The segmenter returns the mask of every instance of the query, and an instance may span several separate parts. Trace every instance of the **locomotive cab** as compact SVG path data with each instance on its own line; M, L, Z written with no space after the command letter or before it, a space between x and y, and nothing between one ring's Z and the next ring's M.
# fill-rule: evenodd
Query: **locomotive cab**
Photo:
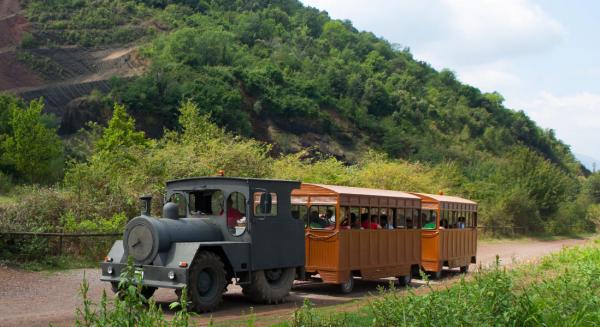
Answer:
M131 257L135 265L143 271L143 290L149 297L157 287L171 288L179 292L185 287L194 309L200 312L211 311L217 307L228 284L234 282L242 286L244 294L257 302L276 303L281 301L287 296L297 274L302 272L305 257L303 222L291 216L290 195L293 189L300 187L300 183L291 181L219 177L205 177L171 181L167 183L162 217L158 218L150 216L150 201L147 196L142 198L142 214L127 223L123 239L114 243L105 261L101 265L102 273L101 280L111 282L114 290L120 279L120 274L127 264L127 258Z

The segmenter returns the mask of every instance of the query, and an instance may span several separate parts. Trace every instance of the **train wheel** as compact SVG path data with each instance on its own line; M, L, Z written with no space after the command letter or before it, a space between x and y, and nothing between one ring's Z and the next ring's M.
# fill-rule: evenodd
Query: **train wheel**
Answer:
M278 269L261 270L252 272L251 277L251 283L242 286L243 293L254 302L271 304L275 304L283 301L291 289L295 276L295 268L280 268Z
M355 284L354 278L351 273L350 273L347 281L339 285L341 293L346 294L348 294L352 292Z
M410 285L412 280L412 278L410 274L409 275L403 276L399 276L397 277L398 281L398 285L402 287L405 287Z
M190 269L189 292L192 309L199 312L205 312L212 311L218 307L222 299L223 290L226 285L226 274L224 265L219 256L212 252L202 251L195 259Z
M442 278L442 271L440 270L441 271L431 272L430 275L432 278L433 279L437 280Z
M461 266L460 268L460 272L463 273L467 273L469 268L469 265L464 265L466 266Z

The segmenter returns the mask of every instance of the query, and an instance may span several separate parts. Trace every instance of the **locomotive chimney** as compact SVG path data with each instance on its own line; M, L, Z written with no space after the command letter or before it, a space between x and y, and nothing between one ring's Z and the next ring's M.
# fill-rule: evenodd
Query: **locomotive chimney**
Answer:
M152 195L144 195L140 197L141 213L142 216L151 216L151 209Z

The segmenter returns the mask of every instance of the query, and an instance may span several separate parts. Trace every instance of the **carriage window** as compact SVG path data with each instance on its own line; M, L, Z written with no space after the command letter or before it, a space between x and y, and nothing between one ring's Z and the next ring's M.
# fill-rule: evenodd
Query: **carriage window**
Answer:
M223 192L220 190L203 190L203 191L190 192L190 200L189 207L191 215L222 215L224 208L223 202L224 198Z
M309 217L310 221L309 222L311 229L334 229L336 224L336 213L335 206L329 205L312 205L309 209L310 212Z
M405 213L405 209L403 208L399 208L398 210L397 208L396 227L397 228L407 228L407 219Z
M241 193L237 192L232 192L229 196L227 200L227 226L229 230L232 235L237 236L243 234L246 229L247 224L246 211L246 200L245 196Z
M292 204L291 209L291 214L293 218L297 219L301 219L304 223L304 225L305 229L308 225L308 209L307 205L299 204Z
M258 216L277 216L277 194L273 192L267 194L266 192L254 192L254 214ZM268 194L270 194L271 200L271 205L269 209L267 205L264 209L261 205L261 198L265 193L265 198L268 198Z
M178 207L178 217L183 218L181 217L186 217L187 213L186 208L186 200L184 195L180 193L174 193L176 194L172 194L168 202L170 202L175 203Z

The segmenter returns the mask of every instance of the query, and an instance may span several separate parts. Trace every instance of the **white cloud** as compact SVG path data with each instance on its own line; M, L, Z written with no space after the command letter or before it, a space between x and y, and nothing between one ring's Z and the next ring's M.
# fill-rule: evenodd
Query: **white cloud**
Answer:
M514 102L508 101L508 105L516 109L522 109L541 126L545 128L552 127L555 131L557 136L568 144L573 144L574 151L600 159L600 94L585 92L569 95L562 96L556 95L550 92L544 91L539 94L534 98Z
M479 64L544 51L561 42L565 35L565 30L561 24L548 15L537 5L528 0L481 0L477 1L457 0L386 1L382 0L363 1L359 0L336 1L332 0L303 0L304 3L327 11L335 18L352 20L358 28L374 32L390 41L410 47L418 58L428 61L438 68L447 67L455 68L459 65Z
M498 61L487 64L473 65L465 67L458 72L457 75L460 81L471 85L475 85L484 92L491 92L521 87L523 81L512 71L509 63L505 61Z
M441 0L441 5L447 9L448 14L446 21L445 38L440 42L428 45L441 51L445 49L449 50L448 54L453 55L453 61L466 63L479 62L485 62L544 51L562 41L565 35L565 31L561 24L549 16L537 5L527 0L480 0L476 2L463 0Z

